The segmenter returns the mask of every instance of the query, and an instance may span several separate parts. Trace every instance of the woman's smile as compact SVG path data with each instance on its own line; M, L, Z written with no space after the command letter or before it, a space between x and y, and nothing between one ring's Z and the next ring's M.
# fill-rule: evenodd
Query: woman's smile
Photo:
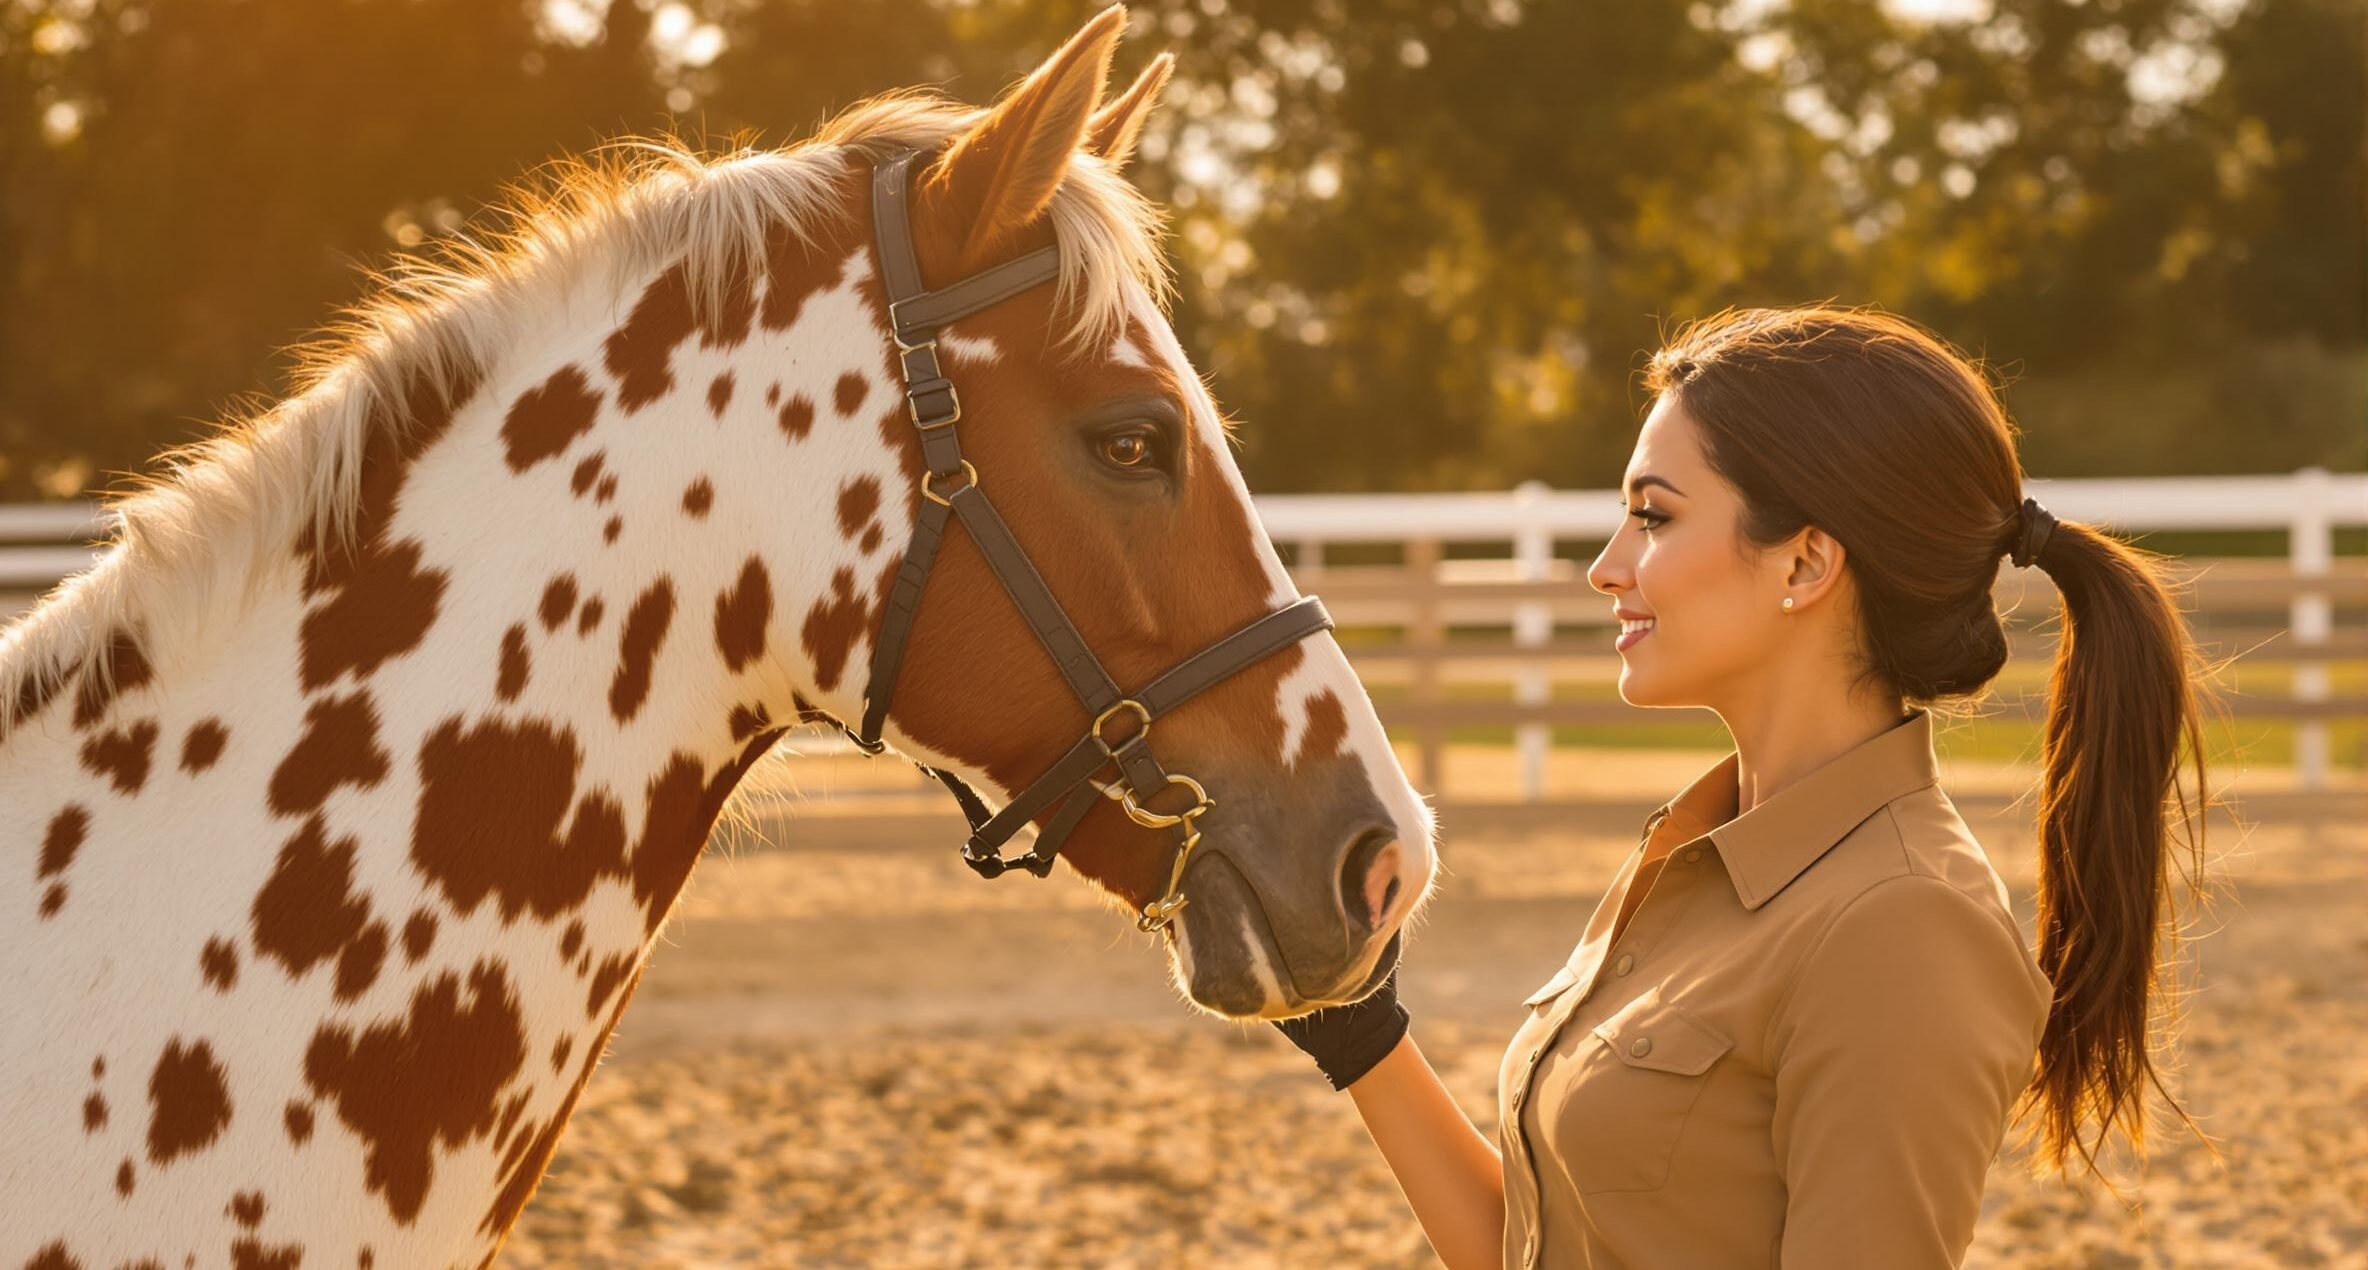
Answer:
M1614 610L1621 623L1621 632L1616 642L1616 649L1624 653L1649 635L1657 625L1657 619L1632 615L1623 610Z

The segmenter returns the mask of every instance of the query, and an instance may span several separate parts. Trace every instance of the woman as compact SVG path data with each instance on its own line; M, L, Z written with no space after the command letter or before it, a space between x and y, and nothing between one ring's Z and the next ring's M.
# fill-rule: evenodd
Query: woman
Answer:
M1410 1039L1392 977L1368 1000L1279 1024L1352 1098L1449 1267L1940 1267L1960 1264L2010 1111L2037 1109L2045 1155L2060 1172L2089 1120L2142 1144L2142 1083L2156 1076L2147 1038L2170 853L2164 809L2185 745L2204 788L2191 642L2151 556L2024 500L2011 427L1982 375L1934 337L1905 321L1866 311L1809 308L1731 312L1690 327L1649 363L1655 397L1622 485L1629 517L1588 571L1620 616L1621 696L1634 705L1716 710L1736 749L1652 815L1564 968L1534 993L1499 1071L1500 1130L1493 1145L1463 1116ZM2041 786L2036 961L2012 917L2005 888L1937 782L1926 703L1980 691L2008 656L1991 593L1999 557L2045 569L2065 598L2063 634L2048 695Z

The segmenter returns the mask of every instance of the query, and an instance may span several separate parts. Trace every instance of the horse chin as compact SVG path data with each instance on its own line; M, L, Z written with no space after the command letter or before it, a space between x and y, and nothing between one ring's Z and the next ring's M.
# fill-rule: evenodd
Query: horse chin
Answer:
M1396 966L1398 938L1394 936L1352 982L1325 996L1312 998L1301 995L1286 968L1264 908L1245 878L1225 861L1227 868L1196 867L1189 901L1173 925L1169 946L1172 975L1190 1003L1204 1012L1238 1021L1294 1018L1323 1007L1350 1003L1368 996Z

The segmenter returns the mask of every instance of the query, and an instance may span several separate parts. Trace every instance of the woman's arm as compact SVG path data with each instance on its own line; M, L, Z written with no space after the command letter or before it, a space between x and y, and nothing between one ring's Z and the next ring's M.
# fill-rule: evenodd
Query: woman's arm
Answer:
M1449 1270L1498 1270L1502 1266L1505 1213L1500 1154L1457 1105L1408 1033L1381 1061L1347 1087L1368 1131L1395 1175L1434 1250Z

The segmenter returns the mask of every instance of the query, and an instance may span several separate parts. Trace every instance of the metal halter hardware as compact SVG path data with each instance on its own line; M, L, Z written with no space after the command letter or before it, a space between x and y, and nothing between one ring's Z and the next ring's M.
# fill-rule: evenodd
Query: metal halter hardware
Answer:
M873 645L863 720L847 734L856 746L876 756L921 594L951 519L958 515L999 581L1093 720L1085 735L999 811L991 811L973 788L948 771L922 766L954 795L972 828L961 857L985 878L1017 868L1046 877L1068 836L1103 795L1119 802L1135 824L1170 830L1177 847L1166 891L1137 914L1137 928L1149 933L1167 927L1187 903L1180 886L1193 849L1200 841L1199 819L1217 805L1196 779L1164 770L1150 751L1151 725L1191 697L1333 623L1318 598L1305 596L1227 635L1131 694L1122 693L1092 653L984 492L978 471L962 457L954 425L963 416L959 394L938 363L936 334L945 325L1056 278L1057 248L1042 248L933 292L923 285L909 222L910 171L919 151L899 150L875 164L873 220L892 330L910 418L919 434L925 471L919 516ZM1000 850L1025 824L1049 810L1051 814L1028 854L1006 858ZM1153 811L1148 803L1173 787L1192 795L1192 805L1178 812ZM1122 714L1136 715L1136 729L1113 742L1107 728ZM1120 781L1104 791L1093 779L1115 763Z

